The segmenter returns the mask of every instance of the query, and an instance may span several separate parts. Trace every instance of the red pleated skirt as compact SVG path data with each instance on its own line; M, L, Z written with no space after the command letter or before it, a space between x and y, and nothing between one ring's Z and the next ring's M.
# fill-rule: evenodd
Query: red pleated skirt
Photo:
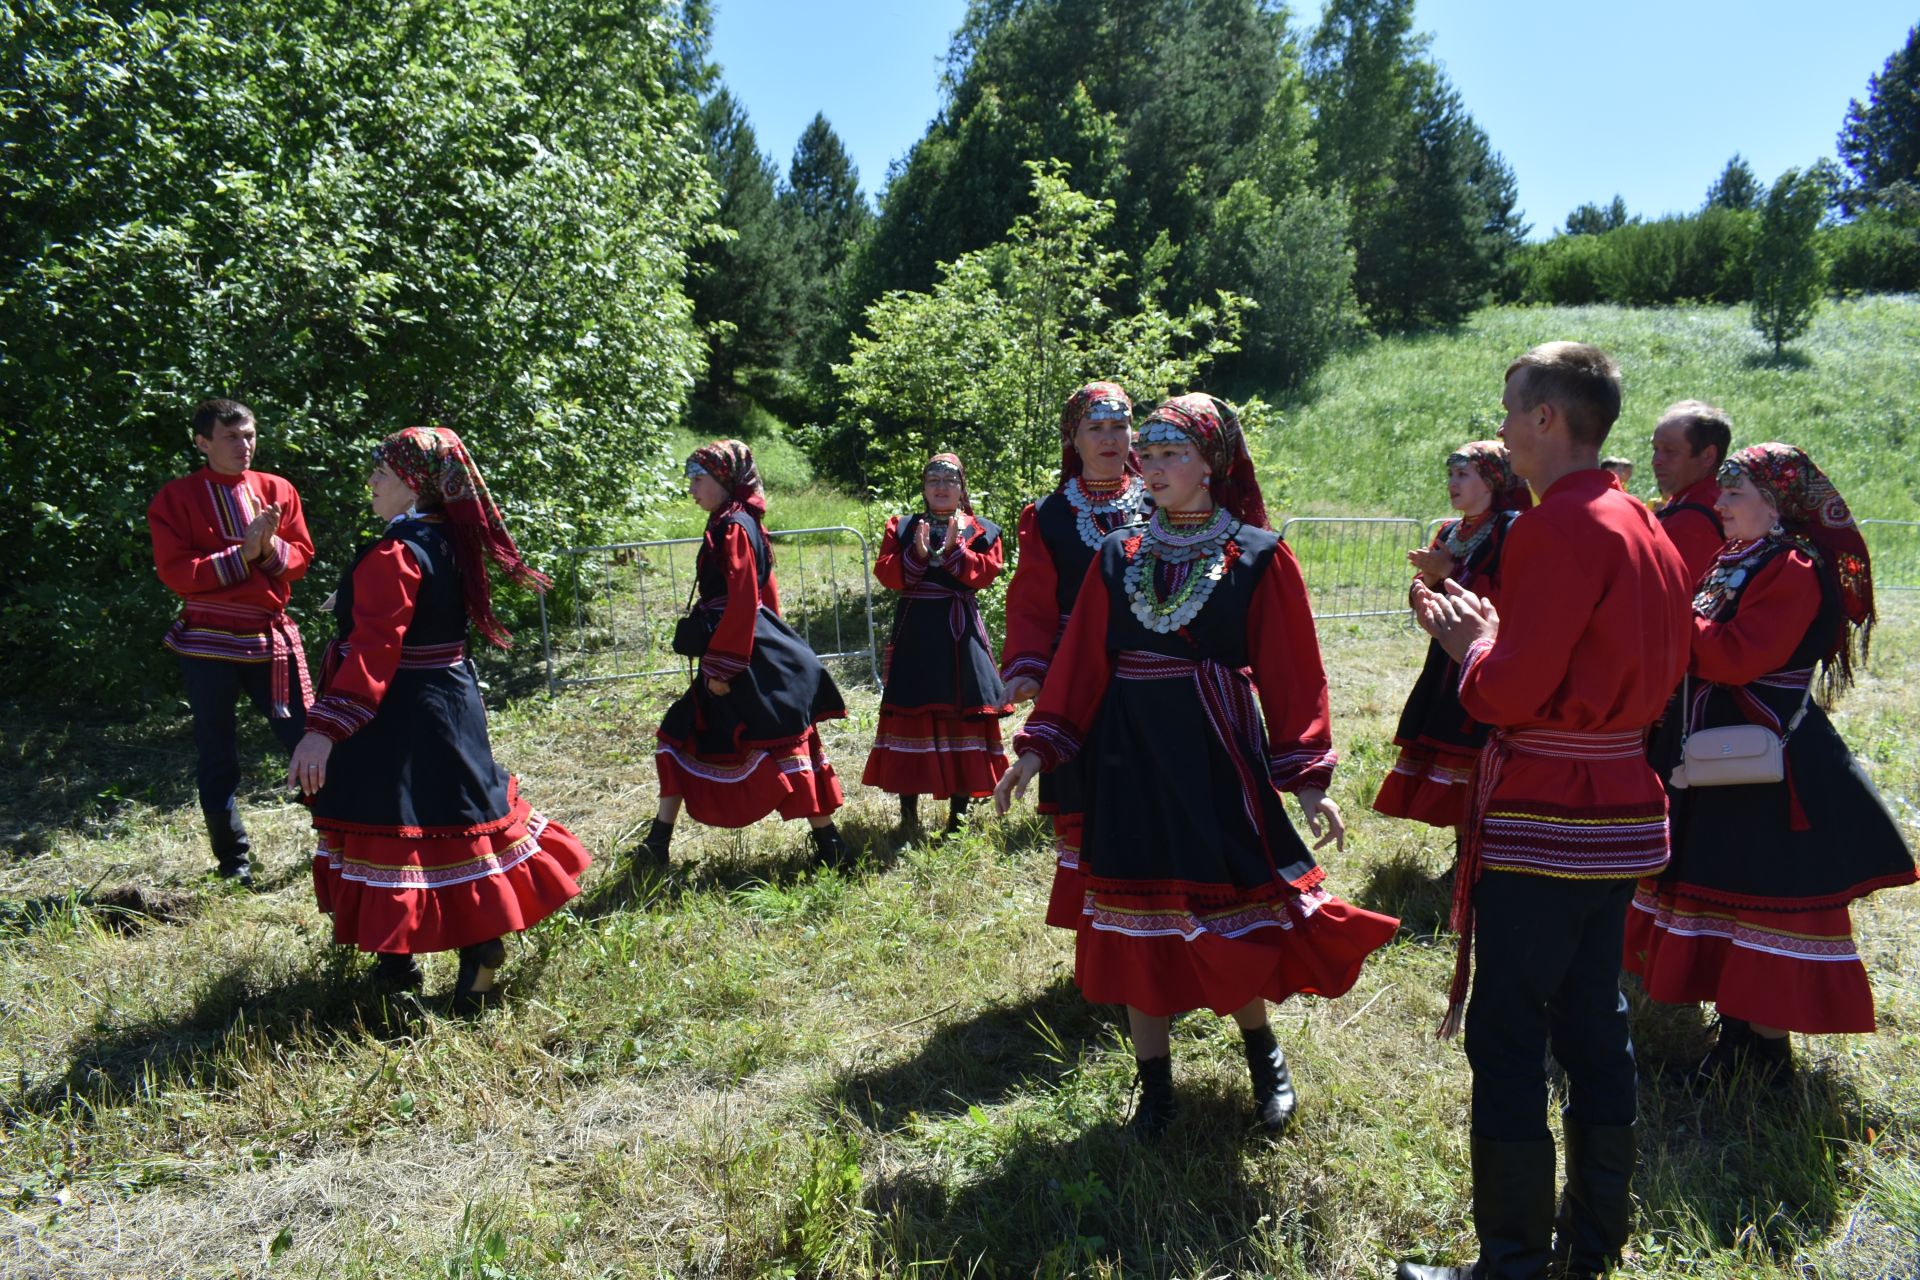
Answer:
M1087 878L1080 862L1081 835L1085 816L1080 813L1056 813L1052 815L1055 865L1045 920L1051 926L1076 931L1081 927L1087 896Z
M893 794L923 794L939 799L989 796L1008 767L997 714L962 714L926 709L906 711L882 707L875 740L866 761L862 783Z
M1076 981L1089 1001L1127 1005L1157 1017L1203 1008L1225 1017L1259 997L1278 1003L1297 993L1337 998L1352 988L1368 955L1395 937L1398 920L1355 907L1317 888L1269 901L1238 904L1205 915L1185 910L1135 910L1104 903L1097 889L1084 898L1076 943Z
M1388 816L1422 822L1437 827L1460 827L1467 821L1469 784L1478 758L1478 751L1456 751L1437 746L1407 745L1401 748L1395 764L1384 780L1372 804L1373 810Z
M1666 1003L1714 1003L1725 1016L1801 1033L1865 1033L1876 1028L1870 981L1853 942L1850 912L1846 906L1801 910L1762 910L1713 903L1648 881L1639 886L1627 922L1622 966L1639 975L1650 998Z
M311 866L318 907L332 916L335 941L364 951L415 954L456 949L524 930L550 915L579 893L578 879L591 861L586 849L565 827L532 810L511 786L507 821L482 834L377 834L316 828L320 845Z
M661 798L680 796L687 814L702 825L725 828L743 828L776 811L784 820L829 815L844 803L844 793L813 725L794 742L750 749L726 756L696 756L661 738L655 757Z

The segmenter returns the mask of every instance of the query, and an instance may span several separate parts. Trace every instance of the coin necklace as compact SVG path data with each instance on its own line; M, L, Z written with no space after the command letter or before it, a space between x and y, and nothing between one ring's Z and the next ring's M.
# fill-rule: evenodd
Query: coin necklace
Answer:
M1167 524L1164 513L1156 510L1134 556L1123 573L1123 583L1134 615L1147 630L1162 634L1178 631L1197 617L1225 572L1227 561L1226 545L1240 524L1223 508L1216 511L1212 520L1190 534L1175 533ZM1173 568L1177 581L1164 598L1160 593L1156 566L1163 563Z

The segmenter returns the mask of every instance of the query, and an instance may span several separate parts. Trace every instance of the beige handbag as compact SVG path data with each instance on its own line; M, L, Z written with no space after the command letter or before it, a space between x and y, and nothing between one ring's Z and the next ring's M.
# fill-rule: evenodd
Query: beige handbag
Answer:
M1748 724L1724 726L1686 733L1682 738L1681 761L1671 773L1671 785L1677 789L1712 786L1774 784L1785 779L1784 746L1806 714L1811 695L1811 680L1798 708L1780 735L1762 725ZM1681 715L1691 718L1690 679L1682 682Z

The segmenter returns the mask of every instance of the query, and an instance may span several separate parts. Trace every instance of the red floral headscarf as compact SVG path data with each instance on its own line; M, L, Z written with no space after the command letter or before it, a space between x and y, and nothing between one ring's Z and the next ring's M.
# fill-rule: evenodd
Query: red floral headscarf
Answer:
M1236 413L1228 403L1206 393L1191 393L1166 400L1142 424L1140 438L1142 445L1170 427L1194 442L1211 468L1210 489L1215 502L1246 524L1270 528L1261 491Z
M1448 468L1463 462L1473 467L1492 495L1491 511L1525 511L1533 505L1531 490L1525 481L1514 476L1507 447L1500 440L1484 440L1464 444L1446 459Z
M1089 419L1121 416L1131 422L1133 407L1129 396L1119 384L1109 381L1096 381L1085 384L1070 396L1062 412L1060 423L1062 452L1060 476L1056 488L1064 487L1068 480L1081 475L1083 464L1074 442L1077 431L1081 424ZM1130 447L1125 466L1127 472L1138 473L1138 459Z
M924 466L922 474L923 482L928 479L939 478L956 480L960 486L959 509L970 515L974 514L970 496L966 484L964 465L955 453L941 453L932 456Z
M414 493L436 499L457 552L466 604L474 623L488 641L505 649L512 638L493 613L487 561L497 564L513 582L543 593L551 584L547 577L525 564L472 457L455 431L439 427L414 427L392 434L375 447L376 462L386 464Z
M1723 485L1735 477L1744 477L1773 502L1785 533L1810 551L1839 599L1847 622L1826 662L1838 665L1840 682L1850 682L1854 663L1866 659L1871 630L1876 618L1869 550L1849 508L1833 484L1801 448L1770 441L1736 450L1721 467L1718 478Z
M749 447L739 440L724 439L714 441L693 451L688 463L689 475L697 468L712 477L728 494L728 503L711 515L710 519L721 519L735 510L744 508L757 519L764 519L767 509L763 486Z

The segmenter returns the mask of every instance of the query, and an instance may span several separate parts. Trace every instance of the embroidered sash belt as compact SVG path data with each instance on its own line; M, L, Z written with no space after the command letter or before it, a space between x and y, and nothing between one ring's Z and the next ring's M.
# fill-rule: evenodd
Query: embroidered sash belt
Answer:
M259 636L265 641L265 659L271 663L270 717L284 720L291 715L291 699L296 681L303 710L313 702L301 635L289 614L242 604L188 600L167 637L168 647L189 655L221 658L230 661L259 661L256 657L239 652L249 646L222 644L215 653L188 634L204 623L229 633L234 638Z

